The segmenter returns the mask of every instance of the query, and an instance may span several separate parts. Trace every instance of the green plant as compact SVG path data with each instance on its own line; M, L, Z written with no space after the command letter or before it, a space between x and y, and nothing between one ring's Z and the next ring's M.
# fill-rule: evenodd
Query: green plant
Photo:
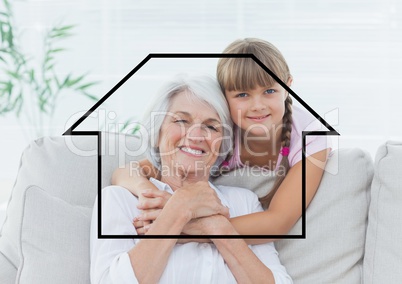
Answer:
M133 116L122 123L124 124L121 124L118 130L118 132L133 135L140 131L141 125L137 122L132 122L135 121Z
M73 25L55 25L46 32L43 38L43 54L41 58L34 58L24 53L20 45L20 38L14 23L13 10L8 0L3 0L4 11L0 11L0 70L2 70L0 74L0 117L12 113L16 116L20 122L23 118L34 126L34 136L40 136L45 126L45 118L48 123L51 123L53 117L61 95L72 91L93 100L99 100L87 91L98 82L89 82L86 80L87 74L77 75L70 74L61 76L56 71L56 56L66 50L59 45L60 40L68 38L72 35Z

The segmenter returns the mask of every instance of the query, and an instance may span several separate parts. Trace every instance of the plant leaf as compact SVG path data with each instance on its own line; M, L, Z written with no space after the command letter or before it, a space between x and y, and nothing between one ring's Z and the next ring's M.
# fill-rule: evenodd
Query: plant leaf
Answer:
M20 74L19 73L8 70L4 71L9 75L18 80L21 78Z
M47 114L48 113L48 109L47 111L46 107L48 104L48 100L44 98L42 97L44 96L40 96L39 99L38 104L39 102L39 107L41 111Z
M58 89L61 89L60 84L60 82L56 74L54 74L54 79L56 83Z
M57 48L55 49L51 49L47 52L50 54L51 53L56 53L61 52L67 50L64 48Z
M59 31L65 31L73 29L75 26L76 25L63 25L59 27L55 27L54 30Z
M3 0L3 2L6 8L9 15L11 15L11 6L8 0Z
M45 71L48 71L53 69L55 64L53 63L47 66L45 66Z
M67 87L71 87L77 84L84 79L85 75L82 75L74 79L71 79L67 80L66 85Z
M54 58L53 56L46 56L44 62L45 65L51 61L55 59Z
M22 109L23 104L23 100L22 91L21 91L14 104L14 108L17 104L16 116L19 117Z
M83 92L83 95L87 97L92 100L97 101L99 100L99 98L95 96L85 92Z
M8 92L8 97L11 98L14 85L13 84L11 81L7 81L9 82L6 82L6 85L4 90L7 92Z
M71 75L71 74L72 73L68 74L65 78L63 82L59 87L59 89L60 89L64 88L70 79Z
M32 70L28 71L30 80L31 83L35 81L35 73L34 69L30 69Z
M94 81L96 82L91 82L80 86L75 89L77 90L86 90L86 89L99 83L100 82Z
M65 26L55 27L51 29L52 30L48 33L48 37L52 39L59 37L68 37L72 35L73 34L69 32L76 26L72 25L67 25Z

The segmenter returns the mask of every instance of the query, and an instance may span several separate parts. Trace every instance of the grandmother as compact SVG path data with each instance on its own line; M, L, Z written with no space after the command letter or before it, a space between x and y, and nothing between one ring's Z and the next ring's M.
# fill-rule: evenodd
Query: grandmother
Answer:
M208 182L211 173L223 160L231 148L231 122L226 102L218 84L214 79L204 76L198 77L179 77L174 79L161 90L156 102L146 116L145 124L150 134L148 158L160 171L160 180L150 179L162 192L170 196L145 235L238 235L227 217L233 217L263 211L256 195L249 190L225 186L215 186ZM179 245L176 239L97 239L97 200L93 212L91 231L91 283L288 283L292 282L284 267L280 263L273 243L249 246L241 239L210 239L211 243L188 242ZM137 235L132 221L142 213L137 207L138 199L123 187L109 186L102 190L102 233L116 235Z

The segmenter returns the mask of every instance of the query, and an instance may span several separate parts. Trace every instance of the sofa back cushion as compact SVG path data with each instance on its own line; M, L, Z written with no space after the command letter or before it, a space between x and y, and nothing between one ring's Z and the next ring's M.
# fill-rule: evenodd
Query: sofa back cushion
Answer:
M375 172L371 190L371 202L369 210L369 221L366 240L366 253L364 261L364 283L397 283L401 282L402 276L402 217L402 173L401 169L402 153L402 142L388 142L378 149L375 161Z
M317 192L306 212L306 240L281 240L276 242L276 246L280 254L281 259L296 283L362 283L363 276L362 271L367 223L368 206L370 201L369 191L373 175L373 163L369 154L359 149L342 149L333 153L328 162L326 170ZM302 225L300 220L289 233L300 231Z

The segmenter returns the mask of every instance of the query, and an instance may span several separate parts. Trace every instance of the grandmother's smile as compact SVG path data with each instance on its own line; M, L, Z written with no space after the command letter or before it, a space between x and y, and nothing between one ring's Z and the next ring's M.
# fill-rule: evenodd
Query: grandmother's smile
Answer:
M183 152L192 156L205 156L206 154L207 153L203 150L196 147L190 147L182 146L178 148Z

